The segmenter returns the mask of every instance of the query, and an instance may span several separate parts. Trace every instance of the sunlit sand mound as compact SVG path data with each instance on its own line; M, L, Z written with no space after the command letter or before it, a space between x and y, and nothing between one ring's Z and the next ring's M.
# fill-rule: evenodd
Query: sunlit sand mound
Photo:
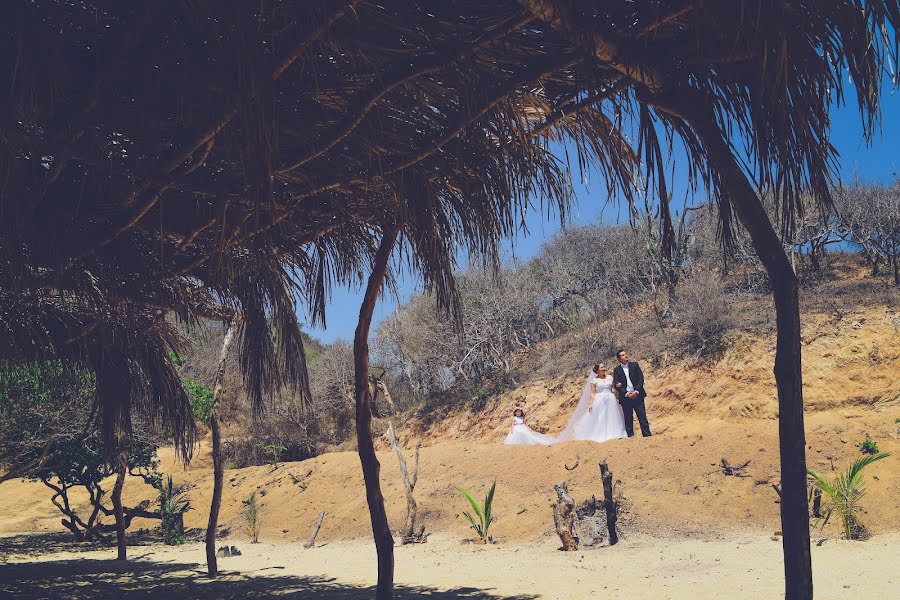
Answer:
M491 440L448 442L422 448L419 484L416 493L426 528L462 539L470 535L460 513L466 506L455 486L464 485L480 497L493 480L497 480L495 537L504 541L533 541L552 534L552 484L567 479L574 497L579 501L602 495L597 465L600 460L608 460L625 500L624 530L657 534L713 534L739 528L771 532L779 529L779 504L771 484L779 482L776 421L755 419L738 422L705 417L691 420L680 416L656 419L657 436L645 439L639 437L600 444L580 442L551 447L508 447ZM232 537L242 538L241 502L255 491L261 503L262 537L269 540L305 540L320 510L328 513L319 536L321 541L371 536L358 457L350 451L323 455L307 461L226 471L221 523ZM877 411L869 407L851 406L844 409L811 413L807 419L809 465L823 471L846 465L860 455L854 444L868 433L884 451L898 452L897 407ZM59 517L49 499L50 491L41 484L18 480L0 484L0 532L60 530ZM894 457L866 469L869 492L863 502L863 521L875 532L896 531L900 506L900 463ZM213 478L210 469L182 470L169 461L177 482L189 483L193 509L186 516L187 527L205 528ZM387 450L379 453L384 494L392 524L399 529L405 517L405 503L395 455ZM149 496L147 487L130 480L125 493L126 504ZM719 463L723 457L732 465L750 461L743 477L725 476ZM138 527L155 523L136 522Z

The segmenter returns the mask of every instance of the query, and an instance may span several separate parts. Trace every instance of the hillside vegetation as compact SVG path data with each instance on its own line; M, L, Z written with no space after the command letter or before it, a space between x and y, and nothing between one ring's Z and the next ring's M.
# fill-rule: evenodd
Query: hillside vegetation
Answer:
M770 376L774 315L766 277L744 232L736 230L733 245L724 259L715 217L706 206L689 207L675 219L672 255L662 253L662 225L653 213L634 213L631 225L597 225L569 228L550 238L530 261L510 261L495 271L473 266L458 275L459 304L449 314L438 310L435 296L427 292L416 295L389 315L377 328L371 340L374 384L385 393L375 401L382 417L391 412L399 423L413 414L412 425L431 434L429 424L457 411L479 414L508 392L534 381L564 378L586 371L595 361L611 362L616 350L625 346L657 378L666 376L673 406L664 411L707 411L718 416L739 415L765 417L774 415L774 384ZM804 215L794 237L784 240L804 289L801 295L808 344L830 331L865 326L867 317L853 318L854 313L896 311L898 288L894 270L900 250L897 240L900 209L900 183L889 186L855 186L839 190L837 211L824 216L812 209ZM227 462L237 467L266 463L271 453L264 448L281 448L280 460L301 460L328 451L354 448L352 344L341 340L325 344L309 338L306 342L313 401L313 414L304 414L299 397L286 392L270 397L262 414L253 415L241 389L237 348L230 358L224 411ZM211 386L222 333L220 327L208 326L189 332L194 342L182 368L182 375ZM741 366L743 387L726 397L714 366L739 361L758 343L756 363ZM807 375L807 407L835 400L819 399L815 372ZM714 394L712 401L690 391L700 385ZM528 419L550 427L552 423L538 411ZM884 369L874 368L870 376L885 377ZM887 339L880 353L894 345Z

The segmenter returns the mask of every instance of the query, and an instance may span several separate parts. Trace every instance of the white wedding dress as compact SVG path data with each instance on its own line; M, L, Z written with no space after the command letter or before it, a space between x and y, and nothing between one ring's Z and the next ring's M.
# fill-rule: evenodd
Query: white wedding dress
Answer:
M584 387L583 395L567 425L556 441L584 440L600 442L627 437L622 409L613 391L613 377L599 378L592 370ZM593 383L596 392L591 396L591 387Z
M513 416L514 423L512 428L505 440L504 443L508 445L550 445L556 441L554 437L536 432L526 425L523 417Z

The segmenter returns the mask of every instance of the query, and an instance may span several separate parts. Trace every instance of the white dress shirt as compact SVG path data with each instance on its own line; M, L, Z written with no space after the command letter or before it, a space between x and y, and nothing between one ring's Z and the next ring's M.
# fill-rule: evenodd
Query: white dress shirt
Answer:
M627 392L631 392L635 391L635 389L631 379L630 380L629 365L628 363L621 365L626 378L627 383L626 390Z

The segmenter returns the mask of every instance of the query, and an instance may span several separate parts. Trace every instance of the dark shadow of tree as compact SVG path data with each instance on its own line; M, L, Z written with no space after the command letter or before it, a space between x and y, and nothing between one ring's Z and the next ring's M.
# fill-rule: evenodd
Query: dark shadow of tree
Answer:
M87 552L107 548L116 548L116 542L114 534L103 539L79 542L74 540L70 533L58 532L20 534L0 537L0 562L7 556L18 554L32 554L38 551L43 554L59 552ZM159 529L140 529L127 532L128 548L163 544L163 537ZM186 541L191 542L202 541L204 533L202 529L190 529L185 532Z
M204 564L157 562L143 558L148 549L133 545L130 550L130 559L125 562L84 558L41 562L0 564L0 597L17 598L76 598L85 597L105 599L134 598L251 598L289 595L302 598L320 598L324 600L362 600L374 597L375 586L354 586L324 577L305 577L276 574L283 567L271 567L248 573L224 570L221 577L214 580L207 578ZM98 544L74 544L69 535L42 534L13 536L0 538L0 557L28 553L98 549ZM501 596L482 589L464 587L442 590L418 586L396 586L394 597L400 599L429 598L435 600L497 600L501 598L516 600L535 600L537 595Z

